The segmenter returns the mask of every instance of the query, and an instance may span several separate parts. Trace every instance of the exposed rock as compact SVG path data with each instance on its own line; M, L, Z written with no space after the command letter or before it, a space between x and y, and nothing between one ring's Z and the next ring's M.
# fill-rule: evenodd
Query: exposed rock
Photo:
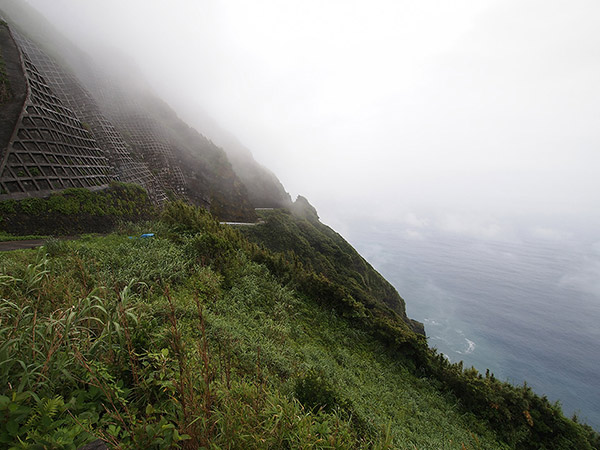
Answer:
M292 213L298 217L306 219L312 221L318 221L319 217L316 208L312 205L309 202L304 196L298 195L296 201L292 204L291 209Z
M79 448L78 450L109 450L105 442L99 439L95 441L94 441Z

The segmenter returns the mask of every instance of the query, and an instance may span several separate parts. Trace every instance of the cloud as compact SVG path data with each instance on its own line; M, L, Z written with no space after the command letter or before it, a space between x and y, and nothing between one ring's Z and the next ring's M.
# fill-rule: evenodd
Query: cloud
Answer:
M574 236L572 232L560 230L548 227L541 226L537 226L529 230L531 234L534 238L537 238L547 240L560 241L571 240Z
M90 40L86 36L104 40L128 54L139 65L151 86L191 124L203 131L197 112L199 106L252 150L257 160L273 170L292 194L305 194L325 218L334 201L342 211L358 207L375 220L389 217L418 231L434 225L409 211L443 214L459 209L504 216L531 213L574 214L599 221L600 196L597 107L600 102L600 61L596 56L599 43L600 2L594 0L551 1L475 0L401 2L390 0L355 1L271 0L218 2L213 0L158 2L134 1L29 0L67 35L83 46ZM462 217L447 217L440 226L448 231L494 237L504 232L498 223Z
M408 229L404 230L404 236L409 239L414 240L424 240L425 236L423 232L418 230L411 229Z
M413 228L428 228L430 225L430 220L423 217L419 217L416 213L408 211L410 212L405 213L402 219L403 223Z
M438 228L442 231L462 235L480 238L493 239L498 239L508 237L508 230L495 220L495 219L473 214L463 214L451 213L443 216L437 224Z

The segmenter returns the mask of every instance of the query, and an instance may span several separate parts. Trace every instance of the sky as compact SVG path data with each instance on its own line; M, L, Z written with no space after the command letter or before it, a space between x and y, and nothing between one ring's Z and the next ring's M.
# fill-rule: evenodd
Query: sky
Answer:
M250 149L257 160L275 172L292 195L303 194L316 206L323 221L343 230L354 220L401 222L417 228L432 225L460 232L500 235L515 221L524 220L542 235L559 237L574 232L570 224L583 223L596 230L600 221L600 3L596 0L452 0L368 0L222 0L28 0L85 50L96 40L118 49L136 63L153 89L191 125L202 131L199 111L208 114Z

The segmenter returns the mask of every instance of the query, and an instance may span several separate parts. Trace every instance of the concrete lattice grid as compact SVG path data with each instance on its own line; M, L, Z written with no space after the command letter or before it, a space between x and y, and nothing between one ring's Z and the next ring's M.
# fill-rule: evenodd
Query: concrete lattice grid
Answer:
M134 150L145 161L161 182L165 188L178 195L185 196L185 179L181 169L175 162L171 145L168 140L161 124L145 116L129 114L122 118L120 122L120 130L127 135Z
M122 87L128 83L115 81L110 74L95 66L88 60L83 66L79 65L79 72L85 81L85 85L97 101L105 115L113 121L121 134L130 146L135 157L145 162L164 188L177 196L186 198L187 186L185 176L175 155L176 144L170 136L169 130L158 120L151 115L144 113L150 106L138 100L138 96L143 99L146 94L136 87L128 89Z
M17 33L13 33L21 51L27 54L47 80L53 91L75 112L82 121L82 125L93 133L101 149L103 149L112 166L112 174L116 179L141 185L148 191L151 198L157 203L163 203L166 199L162 183L152 173L145 162L132 158L131 150L123 138L110 122L101 112L96 102L88 91L83 88L75 76L64 70L52 59L36 45Z
M74 112L63 104L50 87L44 76L39 72L26 53L21 50L21 61L27 87L27 94L17 123L0 164L0 199L34 197L46 196L53 191L74 187L97 189L107 186L112 178L111 167L104 153L99 147L94 137L82 124Z

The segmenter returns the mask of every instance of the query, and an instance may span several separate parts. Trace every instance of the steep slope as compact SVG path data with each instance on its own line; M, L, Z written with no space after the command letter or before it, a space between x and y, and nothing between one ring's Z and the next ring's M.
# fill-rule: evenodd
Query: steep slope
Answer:
M99 146L94 136L84 125L64 99L59 98L59 90L53 88L48 80L47 71L41 70L33 63L35 56L34 46L19 35L6 29L8 45L6 49L17 49L18 61L9 61L8 70L16 74L20 72L26 86L25 98L20 108L8 107L5 113L13 115L5 118L5 125L15 124L10 138L0 152L0 178L1 186L0 197L22 198L29 196L43 196L54 190L64 189L70 187L83 187L94 189L106 187L114 176L106 154Z
M291 207L291 198L275 174L255 160L250 150L246 147L234 136L222 127L202 109L196 107L193 114L195 123L199 125L204 134L208 137L225 151L236 173L248 189L248 195L254 207L261 208Z
M117 128L134 151L146 156L146 160L153 160L154 173L172 194L185 193L198 204L208 205L212 200L222 208L233 200L242 202L243 187L235 183L226 184L233 179L221 155L224 149L235 172L245 187L252 207L290 206L289 196L275 175L255 161L250 151L245 148L229 133L200 111L194 123L202 125L203 136L193 130L186 137L173 130L189 128L170 107L155 96L132 61L119 53L118 49L97 49L94 59L82 52L59 33L41 15L18 0L0 0L0 8L8 14L15 25L41 47L64 68L68 68L93 96L105 115ZM222 177L211 178L215 172L222 172ZM247 219L250 212L246 209L244 213ZM228 193L224 198L220 192ZM161 123L168 118L168 124Z
M132 86L119 84L106 69L93 61L58 34L46 20L22 2L3 0L0 4L1 11L14 28L14 35L21 55L28 59L57 99L71 110L80 124L94 138L96 147L101 150L114 168L109 177L143 185L158 203L165 200L166 196L181 197L208 208L224 220L253 220L254 212L246 188L234 172L224 152L179 119L171 109L151 93ZM9 173L11 183L17 182L22 191L27 190L27 195L45 195L45 191L38 188L36 180L13 180L15 173ZM56 186L50 183L49 190L64 188L62 184ZM31 190L22 187L24 181L33 185ZM34 179L35 174L25 173Z
M231 220L254 220L253 205L249 199L246 187L233 170L225 152L180 119L177 115L167 104L156 97L149 91L131 89L121 90L114 82L105 85L102 103L104 109L134 149L147 159L155 158L149 165L163 168L158 171L159 176L169 165L177 168L180 174L180 181L173 184L181 188L175 191L197 204L209 207L212 212L221 217Z
M241 230L251 241L261 244L270 250L284 255L288 252L293 252L306 268L326 277L344 288L352 299L370 310L380 310L382 315L396 316L417 333L425 334L423 324L407 318L404 301L393 287L340 235L319 221L315 209L302 197L298 197L292 208L293 214L285 210L261 211L260 216L266 221L263 225L256 227L246 227Z
M6 277L0 278L0 312L4 321L0 331L0 348L7 361L0 373L0 446L44 443L49 448L74 448L98 437L108 441L112 448L136 449L201 448L263 449L308 448L323 449L462 448L495 450L505 448L478 420L464 415L436 389L409 371L367 331L357 329L333 309L327 300L302 294L251 259L262 252L205 213L175 206L167 209L164 222L152 224L154 239L133 240L119 234L75 242L52 242L44 251L12 252L2 262ZM32 273L46 274L28 290L22 274L28 264ZM36 297L36 315L26 306ZM71 299L70 292L81 292L82 300ZM10 361L21 360L32 372ZM51 414L44 411L48 403L56 409ZM140 227L128 230L128 234L139 234ZM10 339L13 328L21 339Z
M255 207L262 208L274 208L289 207L291 204L291 198L275 174L268 169L257 162L250 151L245 147L234 137L227 134L219 134L222 144L234 169L239 177L247 187L250 200Z
M202 135L181 120L173 109L153 93L151 88L143 80L143 76L131 60L114 50L107 52L106 48L100 52L105 55L99 61L109 58L111 67L117 66L118 70L100 76L98 70L93 70L93 65L80 59L71 62L81 80L85 80L86 85L99 101L105 112L123 131L123 135L132 142L133 147L143 149L144 141L152 143L148 147L159 144L165 149L169 147L180 163L184 163L181 167L184 171L194 166L194 156L204 155L206 166L213 169L202 171L200 167L195 167L195 175L199 182L217 172L222 174L219 178L210 181L219 186L220 191L231 191L233 186L225 184L227 180L236 179L231 174L222 157L224 151L236 175L246 188L247 195L252 207L289 207L291 203L290 197L281 183L273 173L256 162L250 151L246 148L232 135L220 127L199 108L195 108L194 123L201 126ZM143 134L135 131L141 124L145 124ZM219 195L217 191L207 196ZM140 116L140 111L144 111L144 115Z
M146 165L133 159L128 147L101 112L92 97L69 70L60 57L52 57L27 36L28 30L10 19L12 28L9 33L18 53L17 65L21 66L27 86L27 101L15 130L13 141L8 143L5 150L7 154L2 162L4 169L1 174L5 189L3 193L13 199L19 196L46 196L50 192L71 187L105 187L110 180L117 179L139 184L146 188L156 203L166 200L164 191ZM13 15L21 21L31 20L29 25L35 36L47 45L54 45L52 53L56 55L58 43L64 44L67 52L71 47L58 37L54 40L45 39L41 33L50 26L23 4L14 2L3 2L1 12L7 18ZM97 180L89 177L94 175L105 176Z

